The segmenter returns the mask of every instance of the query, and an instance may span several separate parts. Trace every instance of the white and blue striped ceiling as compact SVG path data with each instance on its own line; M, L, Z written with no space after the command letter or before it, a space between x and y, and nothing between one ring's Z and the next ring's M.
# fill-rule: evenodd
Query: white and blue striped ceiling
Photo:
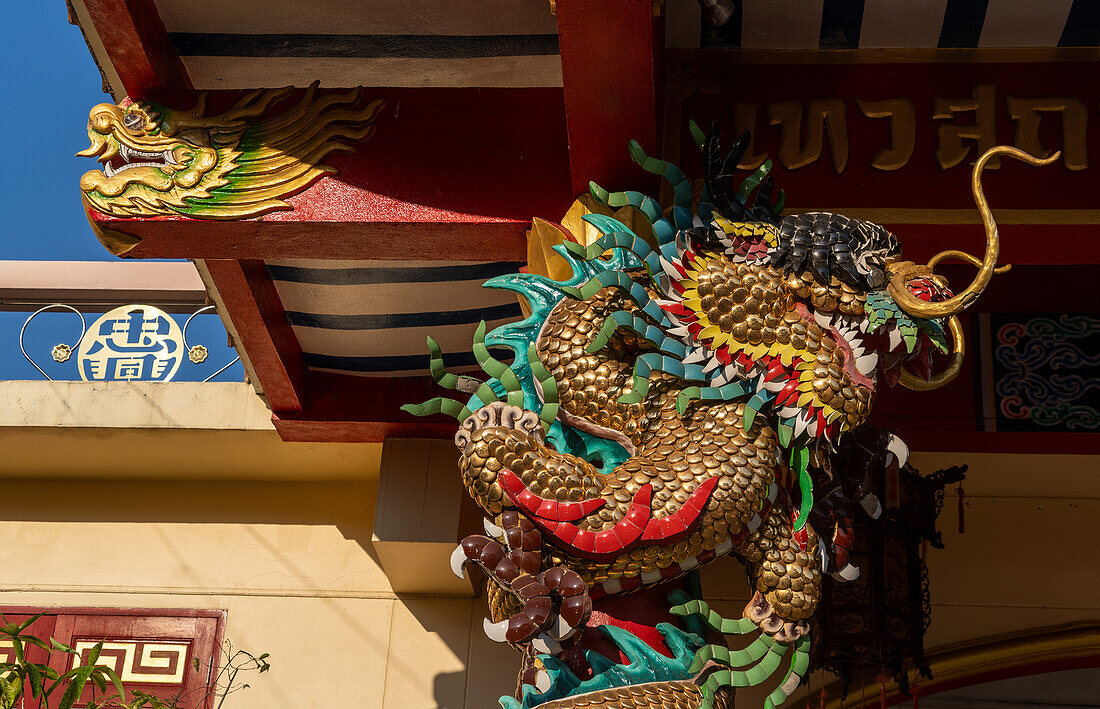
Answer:
M473 263L451 262L444 263L385 261L269 261L268 268L308 366L320 370L367 375L399 376L426 373L428 365L426 336L431 335L442 347L445 365L460 371L475 366L471 345L472 334L478 322L485 320L489 329L522 317L516 296L512 292L481 288L482 283L493 276L516 272L523 264L511 262ZM497 356L510 356L510 351L495 352Z
M546 0L373 0L369 2L262 0L229 3L224 0L155 0L160 15L195 87L201 89L234 89L293 84L304 86L319 78L324 86L423 87L556 87L562 84L556 21ZM735 0L736 12L725 26L712 29L702 22L696 0L666 1L667 45L686 48L817 49L1026 47L1076 47L1100 45L1100 0Z
M731 20L720 28L704 27L699 44L691 45L691 38L684 36L676 45L722 48L764 49L968 48L993 47L1094 47L1100 45L1100 3L1095 0L741 0Z
M306 86L318 78L325 87L560 87L562 83L556 21L546 0L306 0L249 0L243 3L220 0L155 0L163 23L196 89L233 89L291 85Z

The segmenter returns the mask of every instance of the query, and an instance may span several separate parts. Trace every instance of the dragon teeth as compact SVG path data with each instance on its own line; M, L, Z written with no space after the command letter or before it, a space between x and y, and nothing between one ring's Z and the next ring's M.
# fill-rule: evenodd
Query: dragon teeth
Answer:
M859 357L855 361L856 367L859 372L864 375L868 375L874 370L878 363L878 357L877 353L872 352Z
M896 327L890 329L889 336L889 343L890 351L892 352L901 346L902 342L902 337L900 332Z

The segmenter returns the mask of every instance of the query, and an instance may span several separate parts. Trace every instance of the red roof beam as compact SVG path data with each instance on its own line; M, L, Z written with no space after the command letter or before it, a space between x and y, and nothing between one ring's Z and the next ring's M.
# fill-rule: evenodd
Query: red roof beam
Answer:
M205 270L220 302L219 312L228 318L238 351L246 358L262 392L273 411L302 411L305 394L305 366L301 348L289 322L279 296L263 261L210 260L200 264L200 271Z
M153 0L84 0L83 4L112 66L122 82L122 87L111 87L134 99L162 100L171 92L191 89L192 85L186 70L171 42Z
M658 83L660 59L663 48L663 21L654 17L652 0L559 0L556 4L568 134L571 183L575 195L587 192L590 179L609 189L621 189L628 185L637 185L642 174L630 159L627 147L629 139L636 139L648 152L657 153L657 107L660 90Z

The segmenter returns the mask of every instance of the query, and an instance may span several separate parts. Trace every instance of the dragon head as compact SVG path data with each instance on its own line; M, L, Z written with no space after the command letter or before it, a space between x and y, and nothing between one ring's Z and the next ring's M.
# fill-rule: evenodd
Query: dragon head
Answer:
M291 207L281 199L302 190L333 169L318 163L331 152L351 150L348 143L368 137L382 101L375 101L356 109L360 90L318 97L316 82L287 110L265 118L269 110L292 92L294 87L249 92L224 113L206 116L206 95L202 93L193 109L184 112L147 102L125 99L118 105L103 103L92 108L87 126L91 145L77 156L96 158L104 168L83 174L79 184L87 207L110 216L135 217L175 214L208 219L238 219Z

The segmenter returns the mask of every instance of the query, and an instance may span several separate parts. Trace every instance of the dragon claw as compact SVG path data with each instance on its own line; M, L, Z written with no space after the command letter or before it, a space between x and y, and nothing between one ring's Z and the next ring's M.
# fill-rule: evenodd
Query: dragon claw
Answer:
M750 620L760 628L762 632L777 641L784 643L792 643L807 635L810 631L810 625L806 620L790 621L785 620L776 613L771 603L758 590L745 608L742 616Z

